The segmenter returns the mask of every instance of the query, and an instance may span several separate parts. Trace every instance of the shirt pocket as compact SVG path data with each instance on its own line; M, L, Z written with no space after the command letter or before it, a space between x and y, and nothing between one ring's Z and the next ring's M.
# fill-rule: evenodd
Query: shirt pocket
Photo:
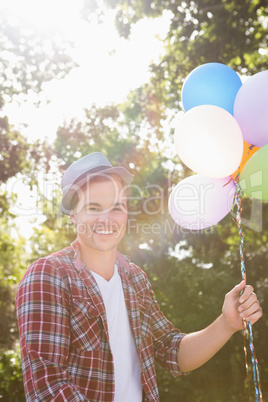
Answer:
M72 304L70 320L71 336L71 342L74 347L83 351L89 351L98 350L100 347L101 325L101 318L95 306L88 302L80 299L73 299Z
M138 299L140 314L140 326L142 340L152 335L151 322L151 311L152 301L149 297L144 295L140 295L139 297L138 295Z

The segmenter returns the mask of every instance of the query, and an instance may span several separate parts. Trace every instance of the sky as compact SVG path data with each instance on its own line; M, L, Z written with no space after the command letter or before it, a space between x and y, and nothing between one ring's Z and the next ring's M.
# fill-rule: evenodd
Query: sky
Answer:
M105 19L103 24L99 24L95 21L89 23L81 19L80 9L83 0L47 0L43 2L39 0L3 0L6 7L13 9L14 18L19 18L34 27L40 33L54 32L56 28L60 30L65 38L73 41L74 46L70 53L73 59L78 65L63 80L53 80L43 85L42 99L45 99L39 108L33 106L33 101L30 97L22 104L11 103L6 105L5 111L12 123L32 142L37 138L47 138L53 142L57 128L64 120L68 120L74 117L82 117L84 108L89 108L92 103L102 106L111 103L118 103L124 100L129 92L148 81L150 75L149 70L150 63L157 60L163 51L163 44L160 40L165 37L169 26L170 18L169 13L165 13L162 18L141 20L134 26L129 40L120 37L114 25L114 10L107 10Z
M88 23L81 18L80 11L82 0L22 0L1 0L1 7L8 10L11 19L14 23L18 20L33 28L38 34L51 35L58 29L65 39L72 41L74 45L70 52L71 57L78 65L63 80L53 80L43 85L43 91L40 97L42 100L39 107L34 106L35 97L28 96L23 103L18 104L13 101L5 105L4 113L8 116L10 123L32 142L38 139L47 139L51 143L55 138L57 129L63 122L74 118L82 118L84 108L90 108L93 102L100 107L112 103L116 104L125 100L129 92L148 81L150 76L149 65L160 57L163 51L163 44L161 40L165 37L169 27L170 19L170 13L165 13L161 18L140 20L133 28L129 40L120 37L114 25L114 10L106 10L104 22L100 25L95 21ZM20 178L8 181L7 190L18 194L18 199L11 212L17 215L16 221L21 235L27 238L31 236L33 226L43 223L44 217L38 213L37 204L37 193L31 192ZM37 220L33 223L33 218Z

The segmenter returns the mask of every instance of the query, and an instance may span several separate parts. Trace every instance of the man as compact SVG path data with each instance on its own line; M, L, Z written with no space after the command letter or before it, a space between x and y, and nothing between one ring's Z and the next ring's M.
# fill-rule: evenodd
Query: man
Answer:
M128 212L128 187L134 177L124 167L113 167L102 153L97 152L88 155L73 163L64 174L62 181L63 198L60 211L69 215L77 230L77 238L71 246L37 261L29 267L19 286L17 294L17 309L26 401L105 401L128 402L159 401L155 370L155 361L175 376L188 372L202 365L214 355L235 332L243 328L242 318L254 323L261 317L262 311L252 287L247 285L243 281L226 295L221 315L210 326L196 333L183 334L168 321L159 308L145 273L116 249L126 230Z

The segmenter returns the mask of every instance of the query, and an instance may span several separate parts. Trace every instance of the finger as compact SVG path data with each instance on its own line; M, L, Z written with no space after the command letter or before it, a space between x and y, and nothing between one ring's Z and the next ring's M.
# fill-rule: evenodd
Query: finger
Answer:
M246 285L243 291L243 293L239 299L239 303L242 303L247 300L252 293L253 293L254 289L251 285Z
M258 301L255 301L250 307L246 309L239 313L242 318L248 319L251 315L256 313L257 312L261 310L261 309L260 305Z
M254 303L257 301L257 297L255 293L253 293L255 292L251 293L248 299L239 305L238 309L241 313L242 311L247 309L248 308Z
M246 318L245 317L246 321L248 321L252 324L256 323L262 316L262 311L261 306L257 311Z
M247 281L243 280L233 288L229 293L230 294L235 298L240 295L240 294L244 289L246 285L246 282Z

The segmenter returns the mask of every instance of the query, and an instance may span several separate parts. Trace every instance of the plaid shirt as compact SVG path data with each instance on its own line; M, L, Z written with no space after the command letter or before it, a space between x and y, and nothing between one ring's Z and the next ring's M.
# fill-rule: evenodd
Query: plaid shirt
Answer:
M19 285L16 299L25 392L28 401L114 401L114 380L113 359L109 343L109 336L105 309L100 291L93 276L81 261L77 239L71 246L35 262L30 266ZM155 367L155 361L175 376L181 375L177 361L177 354L180 341L184 335L167 320L159 308L146 275L139 267L130 262L129 258L117 252L117 265L121 279L131 327L140 359L140 371L144 397L144 401L159 401Z

